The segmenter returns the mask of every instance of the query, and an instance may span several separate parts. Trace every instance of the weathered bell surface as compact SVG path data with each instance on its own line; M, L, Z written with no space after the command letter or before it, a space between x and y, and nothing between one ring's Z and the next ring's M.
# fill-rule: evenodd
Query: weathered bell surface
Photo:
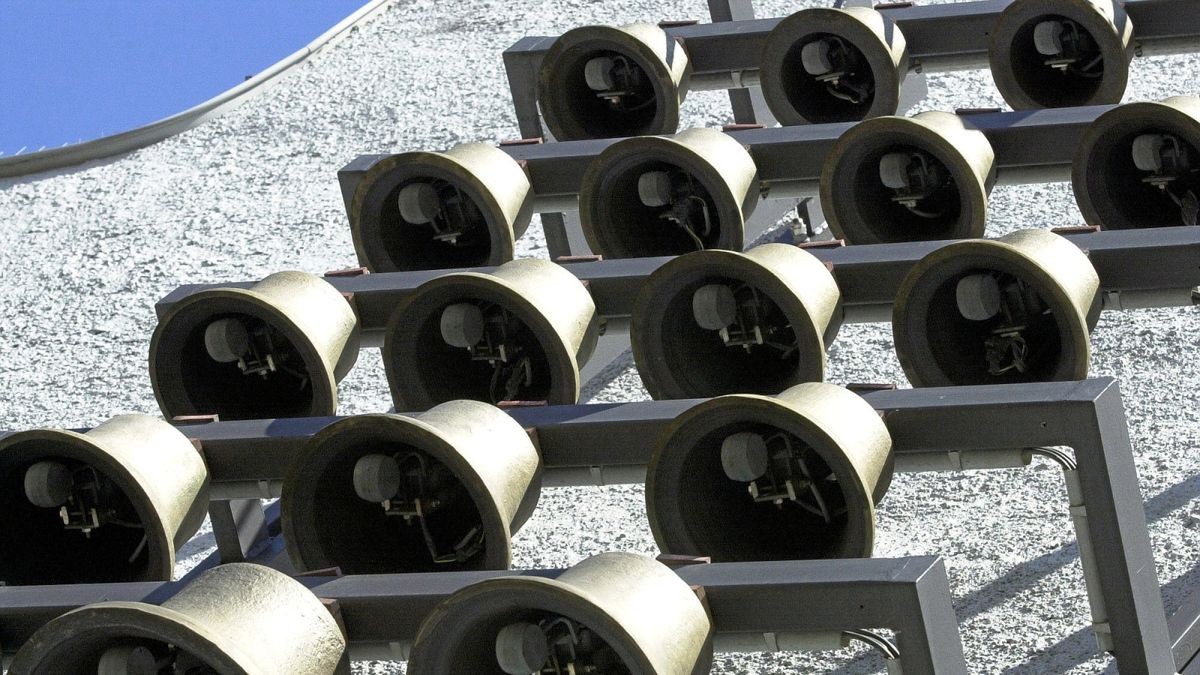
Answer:
M650 395L657 399L699 398L738 393L774 394L798 383L824 380L827 345L836 335L841 322L840 292L829 269L809 252L784 244L765 244L743 253L728 251L700 251L677 257L655 271L639 291L630 326L630 338L639 374Z
M839 138L826 159L819 184L822 208L835 235L853 244L883 243L979 237L983 235L987 209L987 197L996 180L993 149L983 133L970 127L959 116L941 112L927 112L911 117L880 117L857 124Z
M1120 102L1127 84L1130 61L1133 55L1133 25L1119 0L1014 0L1003 12L991 32L989 55L991 72L1003 99L1016 110L1084 106Z
M180 300L160 321L152 338L149 357L151 381L164 417L217 414L222 420L257 419L333 415L337 406L337 383L355 363L360 345L356 314L343 296L321 278L302 272L278 272L247 288L218 288L200 292Z
M1076 200L1087 222L1106 230L1197 225L1200 220L1200 98L1179 95L1160 102L1138 102L1118 106L1098 117L1085 133L1073 166L1073 184Z
M307 588L279 571L253 564L233 563L212 568L160 605L137 602L100 602L68 612L41 627L18 652L9 671L12 675L57 675L65 673L84 675L156 675L160 673L187 673L195 675L326 675L349 673L345 638L330 612Z
M511 560L510 536L526 521L537 502L540 485L540 459L526 431L499 408L475 401L450 401L413 416L382 414L347 417L319 431L292 465L283 485L281 515L285 539L293 563L302 571L338 567L351 574L507 569Z
M769 34L761 59L760 78L763 95L775 118L783 125L852 122L880 116L897 114L901 88L908 69L907 42L897 26L880 12L864 7L844 8L810 8L801 10L783 19Z
M690 129L671 137L644 137L623 139L604 150L590 165L581 183L579 204L582 229L592 251L609 258L677 255L701 249L743 249L745 223L758 203L759 189L756 166L748 151L730 136L712 129Z
M209 478L201 456L185 436L169 424L145 415L123 415L111 419L86 433L52 429L22 431L0 439L0 573L0 585L29 585L170 580L175 564L175 553L200 527L207 511Z
M508 262L488 274L469 272L445 274L421 285L394 312L384 335L383 359L395 407L401 411L424 410L444 401L466 399L495 403L508 400L543 400L555 404L576 404L579 394L579 370L593 352L599 332L593 299L577 278L560 266L545 260L524 259Z
M899 360L913 386L947 386L1078 380L1086 378L1090 354L1089 332L1098 319L1100 307L1099 280L1094 268L1081 250L1061 236L1042 230L1023 230L995 240L971 240L950 244L927 255L912 269L898 290L893 317L893 334Z
M629 553L604 553L584 560L555 578L524 576L494 578L466 587L438 605L424 621L414 644L407 671L413 675L452 673L494 674L544 672L555 663L560 673L628 673L634 675L690 675L710 672L712 653L710 618L692 589L668 568L649 558Z
M675 419L661 437L648 467L646 490L647 514L657 543L664 553L712 557L713 562L870 557L874 545L875 508L890 484L893 462L889 432L874 409L858 396L836 385L804 382L773 396L740 394L717 397L694 406Z
M538 78L538 101L546 126L555 139L560 141L675 133L679 122L679 108L686 94L690 67L688 57L682 46L656 25L638 23L619 27L589 26L573 29L560 36L544 56Z
M515 240L525 232L532 215L531 183L519 164L503 151L484 143L463 143L445 152L408 152L388 157L371 166L356 189L350 208L351 231L360 264L374 272L459 268L501 264L513 258Z

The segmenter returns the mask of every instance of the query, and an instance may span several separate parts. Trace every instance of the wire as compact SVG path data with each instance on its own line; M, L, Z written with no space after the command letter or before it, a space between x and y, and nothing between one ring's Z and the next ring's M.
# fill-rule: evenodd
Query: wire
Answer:
M842 634L850 639L857 640L883 653L888 660L898 660L900 657L900 651L892 642L885 637L873 631L867 630L845 630Z

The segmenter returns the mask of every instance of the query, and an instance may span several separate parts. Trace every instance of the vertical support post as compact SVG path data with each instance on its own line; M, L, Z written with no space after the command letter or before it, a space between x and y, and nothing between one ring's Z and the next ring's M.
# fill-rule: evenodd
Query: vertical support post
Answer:
M895 628L902 668L904 673L946 673L967 672L957 617L953 609L952 598L944 563L939 557L934 568L927 572L911 587L912 599L903 605L906 610Z
M1095 575L1103 601L1102 613L1107 616L1112 650L1122 675L1156 675L1176 672L1158 580L1122 402L1117 384L1113 382L1088 405L1072 405L1064 414L1078 435L1074 446L1082 504L1087 510L1086 526L1095 564ZM1080 538L1081 549L1088 542Z
M771 113L759 88L753 87L744 89L730 89L729 94L735 124L761 124L767 127L774 126L777 122ZM713 23L755 19L752 0L708 0L709 12Z
M268 540L267 520L259 499L244 500L212 501L209 506L209 512L217 547L217 553L222 563L243 562L250 558L259 547Z

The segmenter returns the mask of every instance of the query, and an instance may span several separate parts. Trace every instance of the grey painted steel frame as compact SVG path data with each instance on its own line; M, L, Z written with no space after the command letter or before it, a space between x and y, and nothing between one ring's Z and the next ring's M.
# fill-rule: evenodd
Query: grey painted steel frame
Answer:
M1076 151L1088 127L1112 105L1082 107L1012 112L966 112L970 125L985 134L994 151L998 183L1005 184L1069 181ZM763 189L764 202L815 195L826 157L838 139L856 123L834 123L830 124L728 130L729 135L747 148L754 160ZM624 139L596 139L564 142L502 145L501 149L525 165L535 197L535 210L563 209L577 198L585 171L601 151ZM390 155L374 154L357 157L337 172L347 214L361 179L371 166ZM771 219L747 237L747 242L778 219Z
M1078 479L1083 503L1073 507L1086 509L1087 532L1077 532L1081 550L1090 542L1095 574L1084 573L1093 612L1108 622L1099 630L1108 634L1121 673L1154 675L1177 672L1200 652L1200 591L1195 591L1167 621L1160 590L1119 389L1110 377L1075 382L866 392L865 399L882 414L893 440L897 471L922 470L948 456L961 459L1031 447L1070 446L1078 467L1068 479ZM617 404L513 408L509 413L532 433L543 457L546 485L632 481L644 473L656 440L673 419L699 401L682 400ZM336 418L316 418L227 422L188 427L187 433L200 443L212 476L214 493L226 496L231 484L266 486L277 484L302 441ZM985 460L977 464L984 468L1020 465ZM222 556L245 557L241 551L220 551Z
M686 565L675 570L686 583L702 588L718 638L722 634L789 632L799 633L872 628L895 629L904 672L957 675L967 672L944 564L940 557L911 558L711 564ZM411 643L421 622L435 605L466 585L498 576L524 575L556 578L563 570L535 570L328 577L313 576L297 578L321 598L335 601L347 633L351 651L379 656L379 644ZM97 601L124 601L161 603L182 588L186 582L15 587L0 589L0 644L14 647L24 643L37 628L68 610Z
M908 47L911 70L930 72L988 67L988 52L991 30L1011 0L983 0L985 1L923 6L900 3L879 7L904 34ZM759 62L768 33L784 18L718 21L714 12L714 22L665 27L666 33L683 43L692 66L691 89L725 89L756 82ZM1191 0L1128 0L1122 4L1134 25L1133 41L1137 55L1180 53L1200 49L1200 16ZM536 75L542 58L557 36L529 36L517 42L503 54L522 134L529 138L542 136L536 105ZM732 0L731 5L743 4Z
M1066 234L1071 241L1087 252L1099 275L1106 310L1164 306L1183 306L1193 303L1192 289L1200 284L1200 227L1175 227ZM892 305L901 282L915 263L930 253L953 242L933 241L809 249L814 255L831 266L844 302L844 322L890 321ZM343 293L351 293L365 345L378 345L393 309L423 282L457 270L419 271L327 277L327 281ZM564 267L587 283L599 315L610 322L628 317L637 294L647 277L671 258L656 257L570 263ZM160 320L173 304L194 293L217 286L248 287L254 282L230 282L219 284L187 285L179 287L155 304ZM490 268L476 268L470 271L487 273Z

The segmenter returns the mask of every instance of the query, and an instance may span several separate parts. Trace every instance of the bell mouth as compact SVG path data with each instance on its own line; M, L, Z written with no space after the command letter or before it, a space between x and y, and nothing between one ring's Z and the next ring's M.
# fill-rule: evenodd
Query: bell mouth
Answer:
M932 254L915 268L898 293L893 328L899 361L914 386L958 386L1077 380L1086 377L1089 355L1087 326L1059 284L1049 275L1000 242L976 241L950 246ZM990 289L988 307L971 309L963 295L983 283Z
M714 562L870 557L873 548L874 504L850 462L829 437L813 423L770 398L748 395L715 398L688 411L673 423L653 456L647 478L647 510L655 537L665 553L713 557ZM753 470L738 470L738 444L748 442L759 448Z
M174 545L148 497L138 486L132 474L83 436L74 432L54 430L34 430L14 434L0 442L0 545L6 552L0 559L0 580L8 585L37 585L170 580L174 566ZM39 505L30 500L29 476L37 464L52 465L70 479L59 506Z
M370 416L349 418L324 429L311 442L310 448L285 481L282 503L285 538L294 561L305 570L339 567L348 574L369 574L507 569L511 560L510 527L503 520L485 483L449 442L434 429L412 418ZM378 475L380 465L392 472L393 481L386 494L364 487L363 476Z
M153 337L150 352L151 381L165 417L217 414L222 420L264 419L332 415L336 408L336 383L330 367L295 323L253 292L239 289L219 289L197 293L181 302L161 321ZM236 354L214 355L211 328L216 323L237 328L245 338Z
M354 198L352 230L359 258L372 272L384 272L463 268L501 264L513 258L514 234L495 199L479 179L454 159L437 153L416 152L401 154L381 161L368 171Z
M627 137L674 133L679 123L678 88L668 67L650 47L618 28L605 26L591 26L574 29L562 35L544 59L539 78L538 99L546 124L554 138L560 141ZM596 64L603 64L607 75L603 84L597 83L595 75L589 80L589 69L596 70ZM670 42L667 48L682 53L682 49Z
M502 280L482 274L466 273L438 277L427 284L395 313L387 331L384 348L385 366L396 410L425 410L439 403L457 399L476 400L495 404L508 400L547 401L552 404L572 404L577 401L579 382L577 360L543 313ZM444 316L465 306L482 319L483 333L468 348L448 342L442 326Z

